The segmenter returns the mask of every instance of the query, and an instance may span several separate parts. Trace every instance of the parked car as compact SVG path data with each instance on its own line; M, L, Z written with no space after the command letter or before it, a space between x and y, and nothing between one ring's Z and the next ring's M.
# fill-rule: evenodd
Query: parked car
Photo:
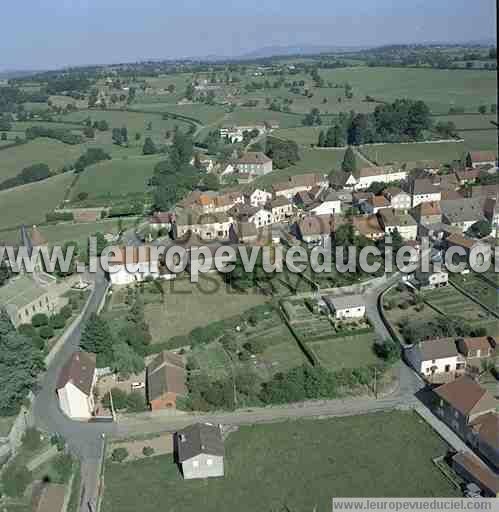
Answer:
M138 390L146 388L145 387L145 383L143 382L133 382L131 385L132 392L134 390Z

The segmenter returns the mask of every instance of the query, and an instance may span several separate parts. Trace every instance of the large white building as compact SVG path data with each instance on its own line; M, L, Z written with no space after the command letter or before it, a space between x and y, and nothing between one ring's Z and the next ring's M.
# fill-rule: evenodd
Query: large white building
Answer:
M440 182L438 180L427 178L414 179L411 184L412 206L413 208L424 202L440 202L442 195L442 190Z
M59 375L56 388L60 406L63 412L69 417L76 420L88 420L92 417L94 410L94 398L93 393L97 378L96 373L96 355L84 352L76 352L63 367Z
M397 169L391 166L374 166L372 167L365 167L351 173L347 178L345 182L345 187L355 190L361 190L369 188L370 185L376 182L385 183L389 183L406 179L408 175L408 171L404 169Z
M270 202L272 198L272 194L263 189L255 189L249 195L249 201L251 206L255 207L259 207L264 206L269 202Z
M321 203L310 211L316 215L337 215L341 214L341 200L338 193L334 191L330 190L321 198L320 197Z
M201 214L194 210L184 210L177 213L176 228L177 236L181 237L190 232L194 233L206 241L215 240L228 240L230 227L234 219L225 213L217 213Z

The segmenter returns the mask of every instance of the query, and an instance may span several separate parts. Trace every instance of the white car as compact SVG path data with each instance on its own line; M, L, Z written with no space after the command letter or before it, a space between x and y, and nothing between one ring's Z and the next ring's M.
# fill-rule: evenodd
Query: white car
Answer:
M131 390L137 390L144 389L145 387L145 383L143 382L135 382L131 384Z

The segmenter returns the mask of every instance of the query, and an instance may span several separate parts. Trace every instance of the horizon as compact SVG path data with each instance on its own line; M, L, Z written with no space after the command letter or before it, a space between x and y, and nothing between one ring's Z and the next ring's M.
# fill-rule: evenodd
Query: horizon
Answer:
M130 0L110 0L106 6L99 5L97 0L64 0L62 7L59 0L47 0L43 6L31 6L28 15L20 4L6 6L3 16L6 22L0 38L3 51L0 71L34 71L119 63L208 58L237 59L266 48L313 47L369 48L397 44L467 44L496 39L496 13L494 0L478 0L471 5L467 0L455 0L451 14L446 0L419 0L416 5L402 5L391 0L341 0L334 7L323 0L315 0L313 9L294 0L283 3L278 0L272 0L264 6L248 6L239 1L227 6L216 0L208 6L197 0L190 0L180 6L169 6L169 11L157 0L146 0L139 6ZM480 26L480 37L477 37L476 26ZM20 38L20 25L23 33Z

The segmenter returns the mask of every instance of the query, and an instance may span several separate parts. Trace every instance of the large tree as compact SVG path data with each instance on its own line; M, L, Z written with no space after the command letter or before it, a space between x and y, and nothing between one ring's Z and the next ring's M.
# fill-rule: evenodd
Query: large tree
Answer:
M342 170L345 172L351 173L355 171L356 169L356 159L355 154L352 148L352 147L349 146L346 151L344 157L342 164Z
M104 367L112 363L113 359L113 350L114 338L109 325L106 320L94 313L92 313L85 325L81 336L80 347L85 351L97 354L97 362L99 367Z

